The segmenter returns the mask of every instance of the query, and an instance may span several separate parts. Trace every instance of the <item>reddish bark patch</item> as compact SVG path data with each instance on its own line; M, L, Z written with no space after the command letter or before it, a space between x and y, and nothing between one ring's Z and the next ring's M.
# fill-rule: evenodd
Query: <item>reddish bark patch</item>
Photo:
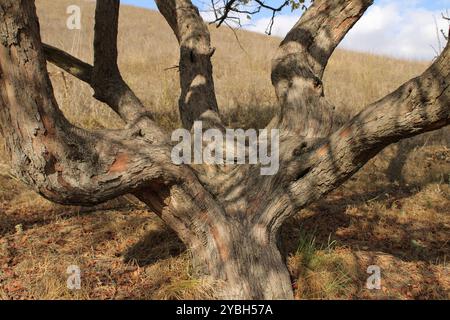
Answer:
M42 111L43 112L39 112L41 115L42 122L45 129L46 130L45 135L52 136L53 136L56 134L56 130L54 126L54 120Z
M352 133L352 129L349 127L348 127L344 129L339 133L339 137L342 139L345 139L351 135Z
M119 153L116 157L116 159L109 169L109 173L113 173L122 172L126 171L128 164L129 160L129 156L127 154L123 153Z
M318 148L317 154L319 157L323 157L328 155L329 151L329 145L327 144L323 146L319 149Z

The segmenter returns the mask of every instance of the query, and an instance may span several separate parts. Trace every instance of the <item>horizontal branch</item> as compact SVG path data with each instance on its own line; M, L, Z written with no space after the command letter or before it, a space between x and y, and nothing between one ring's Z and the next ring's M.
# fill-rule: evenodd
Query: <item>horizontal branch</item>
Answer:
M150 115L143 104L135 95L125 82L121 78L110 78L102 82L95 78L98 74L94 74L94 67L62 50L47 44L43 44L43 49L46 59L51 63L82 81L90 85L94 91L94 97L105 103L110 107L127 123L134 123L143 115L146 117ZM104 86L106 82L108 85Z
M232 20L238 23L239 27L241 19L240 16L244 14L248 16L259 14L264 9L271 12L271 17L266 29L266 34L271 35L275 20L276 15L289 6L295 7L293 5L290 1L285 1L277 6L273 6L261 0L254 0L255 4L251 2L247 3L239 0L226 0L221 6L213 1L211 1L212 10L215 16L215 20L209 23L212 24L216 24L217 29L228 20ZM306 5L302 5L301 8L305 9Z
M84 82L91 84L92 77L93 71L93 67L89 64L84 62L62 50L47 44L43 44L43 48L46 59L51 63Z

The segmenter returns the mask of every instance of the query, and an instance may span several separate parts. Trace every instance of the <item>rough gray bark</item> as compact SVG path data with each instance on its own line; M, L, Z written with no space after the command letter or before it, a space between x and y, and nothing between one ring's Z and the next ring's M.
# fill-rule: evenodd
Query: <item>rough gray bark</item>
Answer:
M302 136L306 139L329 136L333 129L333 114L334 108L324 96L324 90L322 82L323 74L329 59L337 46L348 32L373 2L373 0L337 0L333 1L317 0L305 13L283 40L273 61L272 72L272 81L282 108L279 119L274 119L277 127L284 128L290 133Z
M339 186L386 146L401 139L446 126L450 123L450 49L448 44L442 54L424 74L408 82L386 97L368 107L336 131L332 118L332 106L326 101L321 81L328 59L339 42L372 2L363 0L316 0L284 40L274 60L272 78L283 112L271 125L282 129L280 172L273 176L260 176L258 166L241 166L175 165L171 162L169 136L154 123L149 112L122 79L117 63L117 41L119 2L114 0L97 1L94 50L94 67L56 48L41 43L35 7L32 1L1 0L0 7L0 125L16 175L46 198L62 204L93 205L127 193L134 194L169 225L192 252L195 266L199 272L219 281L218 296L233 299L291 299L293 295L289 274L277 246L277 232L286 219ZM180 115L186 128L190 128L194 120L205 120L212 126L221 127L213 84L209 33L192 2L185 0L156 1L160 10L174 31L180 44L180 75L182 87ZM46 59L92 86L96 97L117 112L127 124L126 129L91 132L74 127L59 110L46 69Z
M199 120L208 122L211 127L221 127L213 80L211 58L214 53L215 49L211 47L209 30L201 17L197 8L192 4L190 0L157 0L156 3L160 12L165 18L172 29L180 45L180 60L179 65L181 93L179 104L181 118L184 128L190 129L194 121Z

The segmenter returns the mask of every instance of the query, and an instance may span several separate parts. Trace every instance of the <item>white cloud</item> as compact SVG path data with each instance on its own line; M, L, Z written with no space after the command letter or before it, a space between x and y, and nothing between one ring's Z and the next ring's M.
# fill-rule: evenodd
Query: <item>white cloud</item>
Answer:
M448 23L441 18L441 12L418 7L416 1L408 1L398 0L394 1L380 1L378 5L373 5L349 33L341 44L342 48L410 59L432 59L435 55L433 48L439 49L436 31L435 17L440 29L448 30ZM298 20L298 14L277 15L272 31L272 35L284 37ZM243 18L244 29L264 33L270 22L270 18L261 18L253 21ZM441 42L443 46L445 41L440 33Z
M300 18L296 15L280 15L275 18L273 27L272 28L272 35L281 37L285 36L298 20ZM265 33L270 24L270 18L262 18L253 22L249 21L247 26L245 28L252 31Z
M210 22L211 22L216 20L214 12L208 7L207 10L201 11L200 14L205 21Z
M422 8L409 7L405 7L399 4L382 4L371 7L368 11L348 34L340 46L346 48L356 50L388 55L402 58L417 59L432 59L435 55L433 48L438 49L438 37L437 39L435 20L438 25L438 29L448 30L448 23L441 18L441 13L437 11L433 11ZM439 35L443 46L445 41L441 34Z

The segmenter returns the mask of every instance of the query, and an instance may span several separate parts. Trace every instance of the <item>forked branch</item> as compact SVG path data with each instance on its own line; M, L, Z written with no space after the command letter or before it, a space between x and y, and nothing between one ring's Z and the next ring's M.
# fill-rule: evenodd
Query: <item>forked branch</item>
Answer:
M256 173L258 166L249 165L229 170L213 170L207 165L173 165L168 139L145 113L145 109L120 76L117 59L118 0L97 0L93 67L53 47L45 46L47 59L91 85L97 98L107 103L129 124L126 130L91 132L77 128L70 124L57 105L48 74L39 32L39 25L33 1L1 0L0 6L0 125L17 176L48 199L65 204L91 205L128 193L134 194L145 203L171 227L188 247L201 271L223 284L222 294L225 298L278 299L293 299L291 278L276 243L278 229L287 218L339 186L386 146L399 140L450 124L450 45L425 73L403 85L396 91L368 107L337 131L332 133L331 105L325 100L321 81L328 59L339 42L372 2L368 0L316 0L283 42L274 61L273 80L282 108L280 126L284 133L280 145L280 171L272 176L262 176ZM185 127L190 128L194 120L213 120L212 126L219 124L213 84L209 33L195 6L188 0L157 0L158 6L176 35L181 47L180 70L182 93L180 100L180 113Z
M285 194L280 197L291 204L293 209L281 212L266 210L261 216L261 223L276 229L291 215L322 197L342 184L385 147L400 140L429 131L436 130L450 124L450 45L448 44L438 59L420 76L406 83L392 93L366 108L341 128L332 134L326 134L332 122L325 122L324 117L327 107L331 107L324 98L321 81L327 62L333 51L341 40L372 2L368 0L338 0L334 1L316 0L285 39L274 62L273 79L283 110L280 129L287 131L288 138L283 141L281 148L285 153L281 167L285 168L283 179L286 184ZM277 207L282 201L275 199L269 207ZM318 139L308 140L313 131Z
M296 155L301 148L302 140L286 142L291 144L283 147L292 151L293 159L286 167L285 178L289 181L287 191L297 210L305 207L335 189L352 176L372 158L387 146L400 140L426 132L439 129L450 124L450 44L448 44L441 55L421 76L409 81L390 94L366 108L336 132L324 141ZM290 214L284 214L279 216L265 217L265 219L277 219L273 224L279 226Z
M118 113L128 123L133 123L145 112L145 108L128 86L123 80L119 70L117 60L118 56L117 41L119 17L120 5L120 1L116 0L103 0L96 2L95 19L94 48L94 61L92 83L95 93L94 97L106 103Z
M105 0L101 1L97 1L95 19L94 60L94 67L88 64L55 47L43 43L44 52L47 60L70 74L87 83L93 88L95 98L105 103L111 108L130 126L137 124L140 128L144 130L148 137L154 140L166 141L167 135L154 123L153 118L150 112L130 88L123 79L120 73L117 61L118 56L117 41L120 1L116 0Z

